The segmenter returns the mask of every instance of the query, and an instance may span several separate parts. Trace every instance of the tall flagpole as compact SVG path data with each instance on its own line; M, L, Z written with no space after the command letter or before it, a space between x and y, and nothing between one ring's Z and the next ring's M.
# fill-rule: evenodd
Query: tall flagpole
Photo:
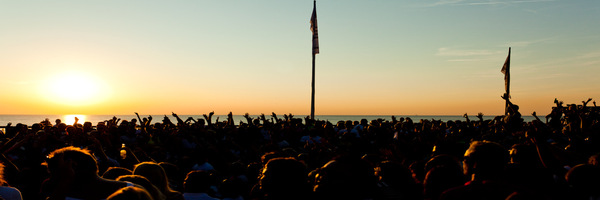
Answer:
M311 99L311 119L315 120L314 119L314 115L315 101L315 60L316 54L313 53L312 56L312 81L311 88L312 86Z
M310 22L311 24L311 30L313 34L312 43L312 82L311 87L312 85L311 100L311 119L315 120L314 119L315 91L315 60L316 56L319 52L318 35L317 19L316 10L316 0L314 0L314 6L313 11Z

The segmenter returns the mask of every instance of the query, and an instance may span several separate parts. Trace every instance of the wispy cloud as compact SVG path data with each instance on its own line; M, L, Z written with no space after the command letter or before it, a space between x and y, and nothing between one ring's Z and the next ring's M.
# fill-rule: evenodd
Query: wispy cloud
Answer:
M595 51L597 52L593 52L587 53L578 57L579 58L583 59L596 58L600 58L600 51Z
M432 7L436 6L455 5L463 6L466 5L474 5L472 6L481 5L509 5L527 3L533 3L552 2L556 0L516 0L512 1L496 0L440 0L434 3L428 4L426 6Z
M510 47L525 47L537 44L546 43L551 42L556 40L555 36L551 38L544 38L535 40L521 41L509 42L508 45ZM507 45L498 45L504 47Z
M428 5L429 6L434 6L451 5L455 5L463 2L466 0L440 0L432 4Z
M441 47L443 48L438 48L438 52L435 54L438 56L484 56L497 54L499 53L498 51L482 50L470 50L454 49L446 47Z
M487 59L451 59L446 61L453 62L469 62L482 61L489 60Z

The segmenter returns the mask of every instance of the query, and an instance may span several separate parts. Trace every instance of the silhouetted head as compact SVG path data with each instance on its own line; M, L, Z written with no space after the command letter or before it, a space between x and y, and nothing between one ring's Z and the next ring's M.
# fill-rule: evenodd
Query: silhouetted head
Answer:
M107 198L107 200L153 200L153 199L149 193L145 190L141 188L131 186L129 187L125 187L118 190Z
M146 178L142 176L138 175L124 175L117 178L115 179L118 181L125 181L130 182L143 187L152 197L155 200L162 200L166 199L166 196L154 185Z
M196 170L188 173L185 178L183 188L184 186L184 192L189 193L207 193L210 189L211 180L210 173L206 171L200 170Z
M314 189L315 195L316 195L324 199L365 199L372 198L376 188L377 180L374 174L374 169L365 161L358 158L348 157L332 160L330 161L321 168L316 178L316 183Z
M270 160L264 167L259 181L260 187L268 198L273 199L291 199L306 196L309 189L307 183L308 173L304 164L293 158L289 157L287 158L275 158Z
M52 176L61 176L61 168L69 168L73 169L76 179L87 179L97 177L98 169L97 163L95 159L88 150L70 146L58 149L50 153L47 157L48 158L47 162L48 168Z
M426 175L423 183L425 196L432 199L436 199L445 191L451 188L457 187L463 185L464 181L464 175L459 168L440 165L434 167L428 171Z
M157 187L160 191L164 193L168 191L170 191L170 189L168 185L168 179L166 174L164 170L159 164L152 162L143 162L138 164L134 167L133 174L136 175L140 175L146 178Z
M518 164L520 167L533 168L538 167L542 167L541 164L536 147L532 145L520 144L516 144L511 147L510 154L510 163L514 164Z
M102 177L108 179L115 180L119 177L125 175L131 175L133 174L132 170L126 169L128 168L118 167L110 167L103 173Z
M600 167L592 165L586 164L580 164L570 169L565 176L568 184L578 193L589 195L598 195L600 192L597 188L600 188Z
M379 164L377 168L376 173L381 181L387 184L392 186L405 187L409 185L415 184L415 180L413 179L412 174L409 168L404 166L399 163L390 161L384 161Z
M504 170L507 163L508 158L508 154L506 150L500 145L496 143L487 141L474 141L470 146L465 153L463 163L463 170L465 175L470 176L474 175L478 179L484 179L482 180L499 178L502 174Z

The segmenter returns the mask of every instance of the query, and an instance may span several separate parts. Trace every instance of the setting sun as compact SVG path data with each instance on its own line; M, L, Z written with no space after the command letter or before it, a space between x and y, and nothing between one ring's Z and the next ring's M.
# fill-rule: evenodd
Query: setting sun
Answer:
M42 94L48 99L53 102L66 105L77 106L95 104L103 101L106 97L107 86L103 82L103 81L92 75L82 72L70 71L57 74L51 77L46 81L44 83L42 89Z

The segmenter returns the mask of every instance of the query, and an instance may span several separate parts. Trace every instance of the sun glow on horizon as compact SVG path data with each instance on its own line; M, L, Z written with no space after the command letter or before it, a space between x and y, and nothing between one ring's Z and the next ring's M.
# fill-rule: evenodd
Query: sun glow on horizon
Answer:
M67 124L68 125L73 125L75 122L75 118L78 118L78 123L81 124L82 124L87 121L87 116L85 115L76 114L73 114L69 115L65 115L61 118L63 118L63 123Z
M108 96L108 86L100 79L93 75L84 72L76 71L66 71L50 77L41 84L41 95L46 99L52 102L64 105L73 106L81 106L97 104L105 100Z

